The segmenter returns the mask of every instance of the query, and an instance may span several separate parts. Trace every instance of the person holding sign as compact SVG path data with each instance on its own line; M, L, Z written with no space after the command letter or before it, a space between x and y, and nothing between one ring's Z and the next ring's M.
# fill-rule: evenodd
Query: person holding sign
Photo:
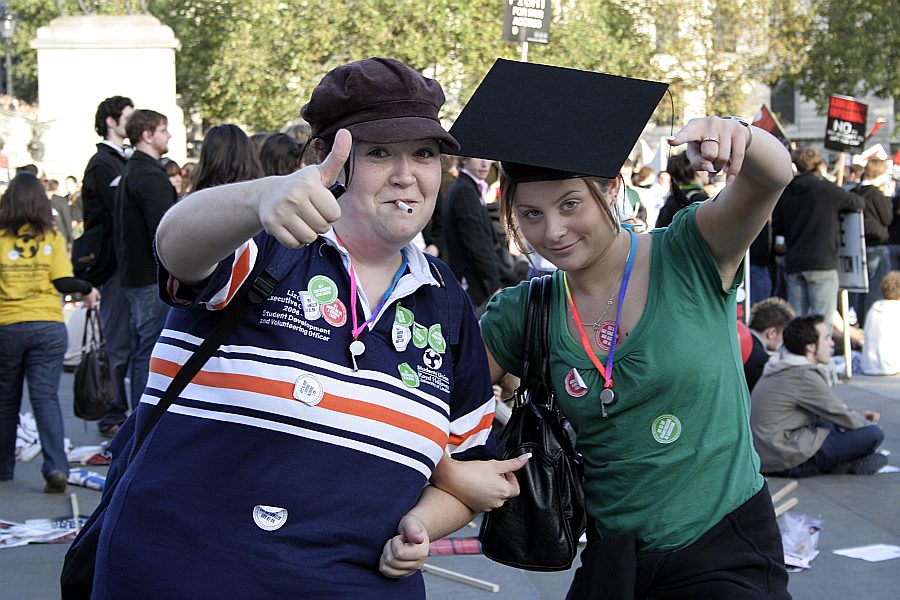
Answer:
M266 300L250 311L161 420L122 476L109 505L99 545L93 598L193 598L424 599L425 591L420 569L431 541L467 523L474 513L459 501L427 483L436 464L447 454L463 459L490 457L494 399L474 311L447 266L426 257L411 241L430 219L441 178L439 143L457 145L436 118L445 97L439 84L394 59L373 58L343 65L326 74L303 109L320 163L291 174L208 188L188 196L166 214L157 232L161 293L174 308L154 352L150 378L135 419L145 418L172 378L222 315L274 256L291 260L292 267ZM490 464L493 495L506 498L518 494L516 480L508 472L526 460Z
M584 456L584 487L589 517L588 540L568 598L789 598L780 537L748 424L749 402L737 340L735 291L741 282L743 255L768 218L791 173L789 155L774 137L737 119L713 117L692 120L667 141L672 148L685 145L693 170L726 173L728 184L715 198L680 210L669 227L640 235L621 227L615 213L624 184L616 175L664 93L664 84L539 65L497 61L451 130L463 153L501 160L503 209L511 235L523 240L560 269L552 275L549 336L550 364L557 400L577 432L577 448ZM518 374L523 358L528 284L499 291L480 321L494 382L507 372ZM463 479L458 473L484 466L441 462L441 480ZM466 500L464 488L451 491Z

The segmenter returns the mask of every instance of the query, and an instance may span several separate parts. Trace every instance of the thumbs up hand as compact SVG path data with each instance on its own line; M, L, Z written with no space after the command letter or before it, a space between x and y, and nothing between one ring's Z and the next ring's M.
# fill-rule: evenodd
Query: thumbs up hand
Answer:
M334 184L350 154L352 147L352 138L348 130L340 130L337 134L331 151L323 163L316 165L311 165L283 178L283 182L271 197L263 199L259 205L259 218L264 230L288 248L296 248L314 241L319 234L326 232L341 215L339 204L328 188Z

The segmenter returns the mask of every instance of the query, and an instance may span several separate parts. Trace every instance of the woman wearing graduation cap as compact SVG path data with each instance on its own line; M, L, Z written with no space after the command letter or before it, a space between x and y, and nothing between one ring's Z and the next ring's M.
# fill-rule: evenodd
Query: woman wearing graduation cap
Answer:
M735 291L741 281L744 253L767 219L791 175L789 154L774 137L737 119L712 117L692 120L667 142L673 147L684 145L696 171L726 172L728 184L715 198L680 211L670 226L640 236L620 226L615 208L624 184L616 175L665 91L663 84L544 66L498 61L451 130L465 154L502 160L502 202L509 229L559 268L552 280L549 338L552 376L560 406L577 431L577 447L584 457L586 502L591 521L587 546L570 593L570 598L789 598L780 537L749 429L749 403L737 341ZM522 360L528 283L498 292L480 321L494 381L507 372L518 374ZM440 481L452 488L454 462L443 462ZM453 489L466 500L467 489Z

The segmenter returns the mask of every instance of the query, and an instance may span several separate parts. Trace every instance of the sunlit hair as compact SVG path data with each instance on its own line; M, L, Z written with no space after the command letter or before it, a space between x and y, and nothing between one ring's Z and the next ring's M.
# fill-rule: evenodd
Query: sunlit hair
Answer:
M236 125L224 124L210 128L204 137L197 165L191 174L192 191L196 191L220 185L259 178L263 174L257 156L247 135Z
M809 147L804 147L796 153L793 160L800 174L810 173L816 171L824 162L822 156L815 148Z
M51 207L41 182L35 175L27 172L21 172L14 177L0 199L0 231L7 235L16 236L24 225L29 225L36 236L42 236L54 230L54 224Z
M900 271L896 270L891 270L885 277L880 287L883 298L887 300L900 300Z
M518 184L506 178L501 171L500 186L500 193L501 213L503 220L503 224L506 228L510 238L521 252L526 253L531 252L523 242L513 205ZM586 176L581 178L585 183L591 197L597 202L608 221L616 230L620 226L609 196L613 179Z
M756 303L751 307L751 319L749 324L749 328L761 333L770 327L774 327L781 332L786 326L796 315L794 310L788 302L781 298L777 297L770 297Z
M168 123L166 116L153 110L143 109L138 109L131 113L126 124L126 134L132 145L135 146L142 141L142 133L147 132L153 133L159 125Z
M864 170L863 178L867 180L875 180L888 171L888 165L886 160L876 158L872 158L868 160Z

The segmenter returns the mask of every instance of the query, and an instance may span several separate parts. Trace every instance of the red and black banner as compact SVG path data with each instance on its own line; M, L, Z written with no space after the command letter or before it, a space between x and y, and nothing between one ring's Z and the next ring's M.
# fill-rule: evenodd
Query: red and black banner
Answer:
M782 126L776 116L770 110L766 104L763 104L752 123L752 125L770 133L783 144L786 148L790 148L790 141Z
M839 95L832 95L830 99L827 120L824 144L825 148L833 150L859 152L863 149L866 138L867 105L853 98Z

